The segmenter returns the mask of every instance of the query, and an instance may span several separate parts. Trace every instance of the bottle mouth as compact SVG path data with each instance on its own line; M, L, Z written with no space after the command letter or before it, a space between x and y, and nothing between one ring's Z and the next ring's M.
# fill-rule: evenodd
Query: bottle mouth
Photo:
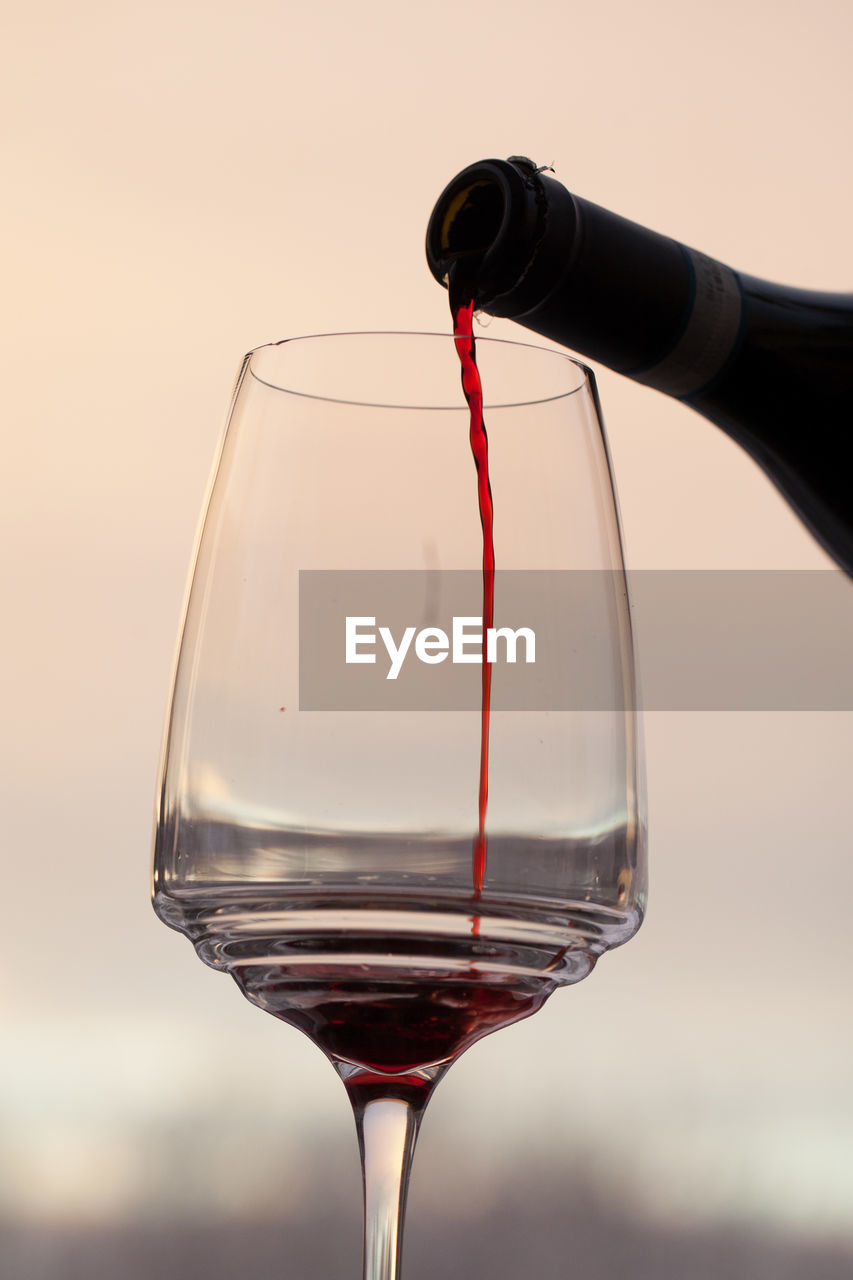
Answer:
M447 197L446 203L441 202L437 208L440 213L440 224L437 228L440 256L450 261L461 256L472 254L481 255L487 252L499 234L506 215L506 202L499 184L487 176L463 183Z
M427 229L426 254L430 270L437 281L447 287L453 282L473 299L478 307L485 310L502 294L509 292L523 276L541 235L544 214L535 164L521 156L507 160L486 160L470 166L457 175L445 189L436 203Z

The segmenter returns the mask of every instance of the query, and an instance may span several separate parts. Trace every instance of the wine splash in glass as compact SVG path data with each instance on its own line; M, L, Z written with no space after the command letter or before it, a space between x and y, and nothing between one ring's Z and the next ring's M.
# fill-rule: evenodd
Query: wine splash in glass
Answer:
M191 938L202 961L231 974L250 1001L306 1033L333 1063L352 1100L363 1163L365 1200L364 1280L398 1278L405 1191L420 1118L436 1084L456 1057L484 1035L535 1013L556 988L585 978L601 954L635 934L645 907L645 838L631 631L618 520L607 451L590 371L558 352L478 338L478 362L488 396L489 476L499 498L500 548L494 627L484 627L483 529L472 497L468 410L458 392L459 360L452 335L351 334L297 339L258 349L243 361L200 535L172 692L159 790L153 900L159 917ZM472 813L472 796L488 776L488 859ZM482 765L483 719L488 719L487 776Z

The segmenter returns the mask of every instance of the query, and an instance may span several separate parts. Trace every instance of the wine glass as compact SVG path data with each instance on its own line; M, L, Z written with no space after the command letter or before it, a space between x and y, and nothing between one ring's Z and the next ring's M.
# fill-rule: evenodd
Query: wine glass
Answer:
M406 1187L419 1123L432 1090L453 1060L480 1037L535 1013L556 988L585 978L602 952L631 938L643 918L646 885L641 756L630 622L617 509L592 374L561 352L478 338L494 517L494 637L484 634L483 526L453 336L377 333L314 336L262 347L246 356L239 374L197 547L166 730L155 837L154 904L160 919L189 936L205 963L230 973L248 1000L303 1031L325 1052L347 1087L355 1116L365 1180L364 1280L397 1278Z

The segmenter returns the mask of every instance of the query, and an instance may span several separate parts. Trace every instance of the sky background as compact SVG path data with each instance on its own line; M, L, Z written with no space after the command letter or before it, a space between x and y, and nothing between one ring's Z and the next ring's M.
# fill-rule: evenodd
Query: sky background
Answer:
M346 1099L331 1069L306 1039L253 1009L150 912L148 878L156 764L187 566L210 467L240 357L251 346L296 334L374 328L446 330L446 300L424 265L423 236L436 195L460 168L484 157L529 154L580 194L756 275L813 288L850 289L850 58L853 12L845 0L551 3L292 3L105 0L14 6L7 1L0 82L4 143L4 463L2 470L4 923L0 943L0 1216L54 1224L294 1216L319 1197L355 1193L358 1166ZM513 1188L522 1207L556 1179L577 1178L636 1218L683 1224L751 1222L780 1234L853 1241L853 1155L849 777L852 713L651 714L647 717L651 884L649 918L636 939L530 1021L478 1045L442 1083L424 1129L410 1213L448 1217L478 1213ZM823 568L828 562L752 462L708 422L604 370L599 376L631 568ZM489 336L513 336L511 324L494 321Z

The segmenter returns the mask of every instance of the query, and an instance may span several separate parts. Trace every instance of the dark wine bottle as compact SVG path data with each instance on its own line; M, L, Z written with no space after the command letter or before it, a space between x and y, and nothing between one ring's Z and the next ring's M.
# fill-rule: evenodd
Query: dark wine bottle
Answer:
M510 319L591 359L686 403L735 438L764 470L824 548L849 575L853 569L853 294L814 292L777 285L736 272L705 255L577 197L525 157L475 163L455 177L437 201L427 231L427 259L435 279L473 298L478 310Z

